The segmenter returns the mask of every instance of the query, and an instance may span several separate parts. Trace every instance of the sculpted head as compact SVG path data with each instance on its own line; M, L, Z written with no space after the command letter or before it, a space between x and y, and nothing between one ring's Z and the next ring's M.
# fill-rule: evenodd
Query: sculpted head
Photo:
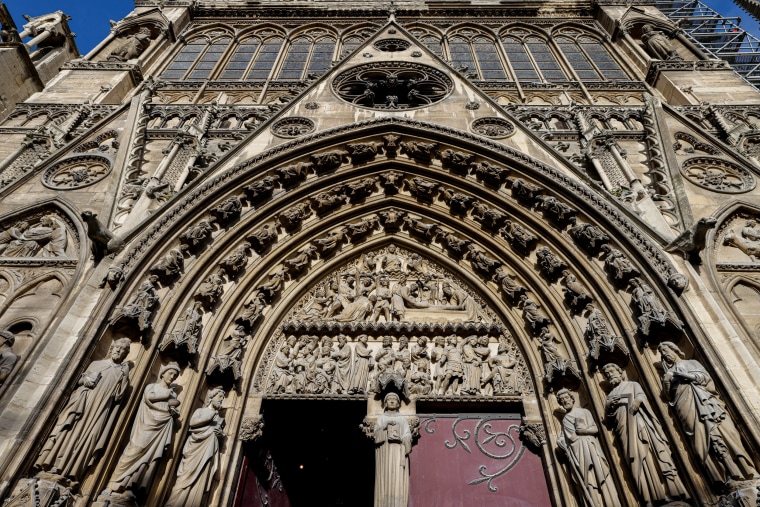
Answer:
M403 335L399 338L399 349L404 349L408 347L408 343L409 343L408 337L407 337Z
M685 356L681 349L674 343L669 341L665 341L659 344L658 349L661 355L662 362L668 366L672 366Z
M218 410L221 408L223 401L225 397L225 391L220 388L215 388L208 392L206 399L206 405Z
M391 347L392 345L392 337L390 336L384 336L382 341L383 347Z
M445 338L442 336L436 336L434 339L434 343L436 346L443 347L445 344Z
M457 344L457 336L455 335L450 335L447 339L447 343L453 346L456 346Z
M392 244L388 246L388 253L393 254L395 254L396 250L396 246L393 244Z
M625 378L625 374L621 367L614 363L608 363L602 367L602 371L606 379L612 386L616 386L620 384Z
M572 394L569 390L563 388L556 393L556 397L559 404L566 412L569 412L573 407L575 403L575 400Z
M400 406L400 400L399 396L395 393L391 392L386 395L384 399L384 406L386 410L393 411L397 411Z
M24 221L17 223L15 227L21 232L22 232L26 231L29 227L29 226L28 222Z
M163 366L162 367L159 373L159 378L162 379L167 386L177 379L180 374L180 369L179 365L175 362L171 362Z
M347 338L345 335L341 334L340 334L337 339L339 344L340 345L342 346L346 344L347 342Z
M130 349L130 340L127 338L119 338L112 343L109 353L112 361L118 364L124 361L129 353Z

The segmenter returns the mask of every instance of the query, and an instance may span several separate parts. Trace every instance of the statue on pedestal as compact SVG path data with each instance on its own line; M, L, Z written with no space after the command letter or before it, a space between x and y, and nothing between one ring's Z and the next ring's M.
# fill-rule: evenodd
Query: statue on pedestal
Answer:
M412 434L406 417L399 414L400 398L398 394L391 392L384 397L384 413L380 415L374 425L375 457L376 461L374 507L406 507L408 502L409 484L409 461L408 457L412 447Z

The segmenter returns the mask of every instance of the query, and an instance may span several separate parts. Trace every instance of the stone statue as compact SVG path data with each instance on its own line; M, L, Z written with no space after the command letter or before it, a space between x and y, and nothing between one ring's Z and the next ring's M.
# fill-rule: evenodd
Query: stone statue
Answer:
M536 252L537 263L542 272L551 280L555 279L568 268L567 264L553 253L546 247L540 247Z
M384 397L384 413L378 417L374 425L375 457L375 484L374 507L406 507L408 502L409 482L409 463L408 456L412 449L412 436L409 424L406 417L399 414L400 400L398 395L391 392Z
M223 293L223 287L224 281L220 275L212 272L201 284L194 295L195 299L204 303L207 308L211 307Z
M190 227L179 236L180 241L184 244L187 244L192 246L196 246L206 241L211 238L211 234L215 228L212 224L213 220L206 220L202 220L196 225Z
M348 393L350 388L352 360L352 351L350 345L348 344L346 335L340 334L337 338L338 343L336 349L330 351L330 358L335 361L335 373L331 392L339 394Z
M427 339L424 335L417 338L417 344L412 346L411 352L412 368L412 372L410 376L410 393L418 395L426 395L431 393L433 389L433 385L430 375L430 364L429 355L427 349Z
M222 373L228 370L231 371L235 380L239 379L242 375L241 368L241 356L244 348L247 343L247 333L244 326L236 326L232 333L225 338L217 351L216 355L213 355L206 370L206 376L217 370Z
M146 386L134 420L129 441L120 458L103 495L108 496L112 493L134 492L141 489L148 490L165 451L171 444L175 419L179 414L177 408L180 403L171 384L179 377L180 369L177 363L169 363L160 369L158 382Z
M200 310L201 303L196 301L186 309L184 316L180 318L181 325L174 331L165 335L158 346L159 350L164 351L168 348L170 344L174 344L177 351L184 348L187 353L192 355L196 354L198 343L201 337L203 312Z
M465 337L461 350L464 375L461 391L462 394L471 394L476 395L480 394L481 380L481 359L476 353L475 349L477 346L477 335Z
M88 468L97 461L99 454L109 442L120 403L124 398L130 386L128 377L130 365L124 361L130 351L130 341L126 337L113 341L106 359L93 361L81 375L74 390L62 410L35 464L36 468L80 482Z
M624 356L629 356L629 350L622 337L616 335L610 325L604 317L601 311L597 309L590 303L586 308L588 311L588 317L587 324L584 335L589 344L589 357L595 361L599 360L602 352L608 353L613 353L616 349Z
M443 282L442 287L443 298L449 305L453 305L452 309L467 312L466 321L469 322L479 322L481 315L481 311L480 306L473 297L463 290L453 288L449 282Z
M83 211L80 216L87 226L87 233L88 237L91 241L91 248L93 256L95 262L99 262L103 257L117 251L123 247L124 243L122 239L113 234L101 221L97 219L97 215L89 211Z
M606 254L605 261L605 267L614 278L616 281L627 282L630 278L640 276L640 272L624 254L620 250L613 248L606 244L599 249Z
M632 299L638 309L639 313L638 319L639 323L638 330L645 336L649 336L652 324L660 327L664 327L669 324L680 331L682 324L671 312L667 311L658 298L651 287L638 278L632 278L630 282L632 289L631 293Z
M349 390L349 394L362 394L366 393L369 379L369 373L374 364L372 353L367 344L368 336L362 333L357 339L357 343L354 350L354 356L351 379Z
M150 275L139 288L137 293L131 301L126 305L117 309L110 321L110 325L114 325L124 318L137 321L139 330L143 331L151 327L150 317L154 306L158 300L158 294L156 284L158 280L158 276L154 275Z
M173 248L150 268L150 272L156 275L163 280L168 280L180 274L184 268L184 253L189 249L189 245L183 243L177 248Z
M208 505L207 496L218 467L220 447L219 441L223 436L225 421L219 414L219 410L225 397L225 392L219 388L215 388L208 393L205 406L197 409L191 417L188 437L182 452L182 458L177 473L177 479L165 507L204 507Z
M605 409L630 468L633 479L639 494L639 499L646 505L650 506L659 501L669 502L687 494L672 459L668 440L641 386L636 382L628 381L624 371L617 364L609 363L602 368L605 377L613 388L606 398Z
M757 226L757 221L753 219L747 221L741 231L741 236L737 236L735 232L731 231L726 234L724 238L723 244L737 248L747 255L753 263L760 259L760 230ZM2 250L2 244L0 239L0 253Z
M724 483L731 481L758 478L758 474L755 468L750 455L742 445L741 437L717 392L711 376L699 361L683 359L685 355L674 342L664 341L658 347L664 372L662 379L663 389L683 429L686 439L690 442L699 462L703 463L711 480L715 482Z
M562 281L564 295L566 300L571 307L575 310L583 308L592 301L593 298L585 286L578 282L576 277L567 270L562 273L564 277Z
M673 47L671 41L662 31L656 30L654 26L650 24L646 24L642 26L642 32L641 39L644 44L647 51L653 58L663 60L680 60L681 58Z
M0 331L0 387L4 384L6 380L9 376L18 360L18 356L13 352L12 348L15 342L15 335L9 331Z
M514 374L514 367L517 363L514 355L509 352L507 343L502 342L498 346L497 355L488 358L487 363L490 368L490 373L482 379L482 385L485 389L485 394L509 394L517 392L515 384Z
M220 269L229 277L235 276L239 272L245 269L248 262L247 250L251 247L251 243L245 242L234 249L233 252L222 260L219 264Z
M450 394L457 394L460 382L463 380L464 373L461 350L457 345L457 335L449 335L446 346L442 351L439 363L443 368L442 376L438 395L446 395L450 387L451 389Z
M561 389L556 394L557 401L564 410L565 414L562 420L562 431L557 440L558 447L567 455L572 479L581 490L587 507L607 507L620 506L621 504L610 473L609 466L597 437L598 429L590 411L579 407L574 407L575 400L571 392L566 389Z
M150 29L146 27L142 27L137 33L127 36L125 40L115 49L111 53L106 59L110 61L115 61L124 62L128 60L136 58L141 55L144 50L150 45L151 34Z

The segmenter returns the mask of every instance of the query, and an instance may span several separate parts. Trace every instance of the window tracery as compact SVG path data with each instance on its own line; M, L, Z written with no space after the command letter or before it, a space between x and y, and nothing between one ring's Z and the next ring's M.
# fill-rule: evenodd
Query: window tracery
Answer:
M226 32L217 31L199 36L188 41L161 75L161 79L172 80L205 80L209 78L226 50L229 46L232 39Z
M464 74L473 73L473 78L483 80L506 80L507 78L502 61L495 43L489 38L482 34L472 31L461 31L448 38L448 47L451 59L456 69L467 69Z
M550 47L544 39L522 29L513 30L501 37L501 42L510 64L518 81L526 82L549 81L566 81L567 77Z
M609 51L605 48L602 42L590 35L573 28L564 28L555 37L556 43L563 55L575 72L578 78L584 81L599 81L624 80L628 78Z
M223 80L265 80L269 77L284 42L284 38L277 34L257 34L241 42L236 48L229 62L219 78Z
M336 40L332 35L308 34L299 36L293 39L285 54L282 66L277 76L277 80L300 80L305 79L311 74L322 74L331 67Z

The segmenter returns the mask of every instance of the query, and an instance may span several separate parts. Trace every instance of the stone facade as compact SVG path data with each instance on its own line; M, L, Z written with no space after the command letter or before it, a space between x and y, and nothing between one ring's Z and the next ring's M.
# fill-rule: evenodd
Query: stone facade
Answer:
M311 446L323 421L359 403L362 414L338 421L347 442L363 431L374 450L351 466L374 475L374 505L423 505L433 494L422 485L414 452L446 417L457 414L446 446L498 463L499 471L453 461L447 479L476 505L504 505L528 462L537 464L535 505L755 505L759 497L760 413L760 200L756 186L760 168L760 95L725 64L701 52L652 5L608 0L517 3L401 0L389 6L336 1L135 1L135 7L88 56L56 63L58 73L39 66L37 88L3 83L11 102L0 116L0 492L7 506L188 506L277 505L289 490L293 507L306 484L285 469L298 451L279 442L290 419ZM12 50L31 60L4 10L0 66ZM310 490L312 505L340 505L334 494L345 486ZM27 35L52 40L36 17ZM332 441L331 458L350 451ZM513 447L502 457L487 446Z

